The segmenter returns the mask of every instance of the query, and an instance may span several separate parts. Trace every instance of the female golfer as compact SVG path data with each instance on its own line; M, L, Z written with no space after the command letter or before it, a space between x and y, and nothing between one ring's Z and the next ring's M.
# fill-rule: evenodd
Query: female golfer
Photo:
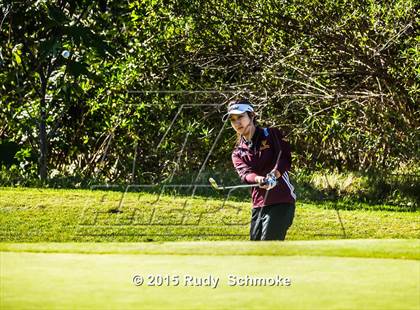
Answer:
M243 183L256 183L260 185L252 188L252 201L253 205L250 232L250 240L284 240L288 229L291 225L294 217L296 196L294 192L294 188L290 182L288 172L291 167L291 154L289 144L282 139L282 135L277 128L262 128L257 125L256 118L252 105L246 100L236 100L229 103L228 110L223 119L229 119L233 128L237 134L237 142L232 154L233 164Z

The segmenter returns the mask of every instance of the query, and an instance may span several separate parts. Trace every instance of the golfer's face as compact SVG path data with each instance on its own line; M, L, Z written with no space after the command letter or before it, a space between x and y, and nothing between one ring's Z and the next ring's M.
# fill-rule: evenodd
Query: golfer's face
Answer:
M240 134L245 134L249 129L251 122L251 120L246 112L245 113L234 115L234 114L229 117L231 124L235 131L239 133Z

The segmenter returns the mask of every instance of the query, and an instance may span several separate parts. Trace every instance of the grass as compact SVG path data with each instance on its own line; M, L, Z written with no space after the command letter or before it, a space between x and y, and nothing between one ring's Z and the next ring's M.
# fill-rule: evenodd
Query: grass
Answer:
M199 197L194 198L138 192L126 193L101 190L71 190L0 188L0 309L225 309L258 309L262 308L313 309L420 309L420 265L419 212L401 212L366 210L340 210L339 214L328 204L298 203L295 220L286 242L248 242L250 207L248 202ZM279 277L291 279L291 286L228 286L229 274L240 277L269 278ZM186 285L186 276L220 279L216 288ZM162 286L147 286L148 276L169 276ZM144 276L145 282L142 286L135 286L132 280L134 275ZM179 276L179 286L173 285L174 276Z
M418 309L420 305L420 260L418 240L340 240L296 241L256 243L231 241L140 243L83 243L1 244L0 267L1 309L89 309L259 309L263 308L310 309ZM228 275L243 277L273 278L277 275L291 280L291 286L228 286ZM179 276L180 285L148 286L148 275ZM220 278L216 288L185 285L185 279L188 275L200 278ZM145 284L136 287L132 282L133 275L142 275L145 279Z
M98 254L136 254L159 255L191 255L216 256L242 256L246 255L267 256L325 256L371 258L416 259L420 259L420 245L418 239L361 239L341 240L294 241L282 242L261 242L235 241L198 241L194 242L188 241L169 242L137 243L110 242L102 243L0 243L0 251L5 252L61 253Z
M184 197L138 192L123 193L114 191L94 190L68 190L13 188L0 188L0 242L62 242L77 241L92 242L115 241L122 242L184 240L248 240L248 235L250 212L250 203L202 197ZM327 204L324 209L321 204L298 203L294 223L288 234L290 240L360 238L420 238L420 212L402 212L363 210L340 210L339 214Z

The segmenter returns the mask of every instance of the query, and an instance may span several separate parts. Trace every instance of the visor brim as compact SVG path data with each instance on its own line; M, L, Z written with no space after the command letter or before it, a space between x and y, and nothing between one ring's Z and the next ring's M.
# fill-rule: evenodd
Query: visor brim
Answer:
M228 119L229 115L238 115L243 114L251 111L232 110L225 114L222 118L223 121L226 121Z

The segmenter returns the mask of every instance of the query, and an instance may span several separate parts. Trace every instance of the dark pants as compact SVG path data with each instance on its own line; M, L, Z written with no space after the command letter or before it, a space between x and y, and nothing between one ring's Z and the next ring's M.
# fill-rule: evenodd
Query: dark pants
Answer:
M295 204L285 203L267 206L260 208L252 208L252 215L250 231L250 240L284 240L288 229L292 224L295 211Z

